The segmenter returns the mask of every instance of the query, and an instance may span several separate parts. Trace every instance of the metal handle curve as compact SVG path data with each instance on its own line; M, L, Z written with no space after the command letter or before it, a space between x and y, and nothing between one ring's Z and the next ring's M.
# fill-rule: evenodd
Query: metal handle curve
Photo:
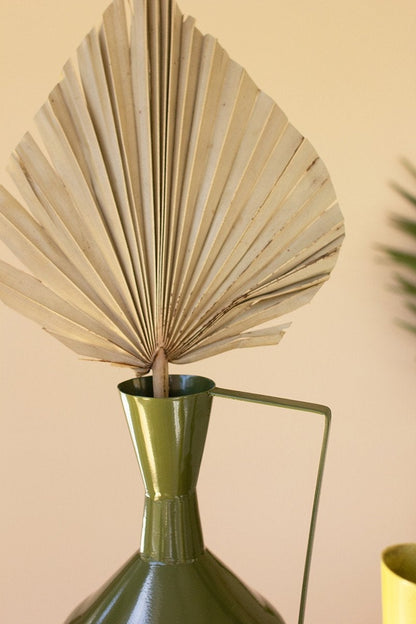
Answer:
M303 577L299 611L298 624L303 624L304 620L311 562L313 543L315 533L317 516L324 468L328 443L331 419L331 410L326 406L318 404L289 399L225 389L215 387L210 393L214 396L231 399L296 410L316 413L324 416L325 422L323 433L321 449L312 508L305 562Z

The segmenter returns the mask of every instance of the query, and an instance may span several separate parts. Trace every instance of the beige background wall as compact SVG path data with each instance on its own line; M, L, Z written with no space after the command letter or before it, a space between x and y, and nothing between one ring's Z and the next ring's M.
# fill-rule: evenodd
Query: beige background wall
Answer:
M182 0L181 9L197 17L200 28L217 36L232 56L246 67L259 86L275 98L293 123L311 140L331 172L347 224L348 236L334 275L309 306L290 317L294 324L279 347L237 351L185 368L214 378L221 386L327 403L333 408L334 418L311 576L307 621L311 624L376 624L380 622L379 553L386 544L416 539L416 456L415 369L416 342L393 323L402 311L398 298L388 289L392 270L378 259L377 243L398 239L386 221L390 210L404 206L387 186L390 178L410 182L397 163L402 153L416 162L416 10L413 0ZM115 386L130 374L108 366L83 362L28 321L1 306L0 400L1 406L0 621L9 624L61 623L78 601L104 581L137 548L143 493ZM278 606L288 622L295 622L306 533L306 521L320 432L320 419L216 402L200 483L201 507L207 545L235 571ZM0 172L4 171L8 156L57 79L64 62L105 7L103 0L3 1L0 6Z

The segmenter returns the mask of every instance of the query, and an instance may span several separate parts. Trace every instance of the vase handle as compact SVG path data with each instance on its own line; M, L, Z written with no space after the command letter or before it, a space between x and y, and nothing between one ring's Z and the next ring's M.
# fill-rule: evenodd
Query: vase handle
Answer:
M312 508L306 556L304 569L300 602L298 624L303 624L304 620L312 552L322 481L327 449L331 419L331 410L326 406L318 404L289 399L225 389L215 387L209 394L219 397L238 400L266 405L315 413L323 415L325 420L320 456L318 467L315 490Z

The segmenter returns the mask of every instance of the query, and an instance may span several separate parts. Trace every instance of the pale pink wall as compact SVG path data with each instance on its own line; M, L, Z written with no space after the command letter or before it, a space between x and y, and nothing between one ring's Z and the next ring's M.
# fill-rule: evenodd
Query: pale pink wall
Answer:
M392 321L402 312L397 298L388 289L390 268L377 260L376 244L396 237L387 224L387 213L401 203L387 186L392 177L408 182L397 162L402 153L416 161L416 11L413 0L317 0L182 0L181 9L196 16L201 29L217 36L233 58L246 67L259 86L276 99L292 121L313 143L331 172L347 224L347 238L335 273L310 306L290 316L294 324L279 347L234 352L178 370L211 376L222 386L327 403L333 408L334 420L311 578L307 621L311 624L379 624L379 553L386 544L416 539L416 395L415 372L416 341L397 328ZM142 490L115 387L127 372L103 365L83 362L28 321L1 306L0 402L1 406L0 622L13 624L60 623L75 604L107 578L138 546ZM278 416L271 412L217 401L199 487L206 542L216 554L278 606L289 622L295 623L311 483L308 477L315 459L321 424L303 416ZM105 8L101 0L18 2L4 0L0 6L0 172L4 171L8 156L59 76L62 65Z

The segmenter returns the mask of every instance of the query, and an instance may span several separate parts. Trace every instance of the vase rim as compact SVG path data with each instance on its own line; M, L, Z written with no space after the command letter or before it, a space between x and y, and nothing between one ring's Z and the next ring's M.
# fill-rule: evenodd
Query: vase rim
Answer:
M138 377L126 380L118 384L118 389L121 394L138 397L145 400L162 401L180 400L186 397L206 393L214 389L216 385L214 381L206 377L195 375L169 375L169 397L161 398L155 398L153 395L153 376L149 375L148 376Z

